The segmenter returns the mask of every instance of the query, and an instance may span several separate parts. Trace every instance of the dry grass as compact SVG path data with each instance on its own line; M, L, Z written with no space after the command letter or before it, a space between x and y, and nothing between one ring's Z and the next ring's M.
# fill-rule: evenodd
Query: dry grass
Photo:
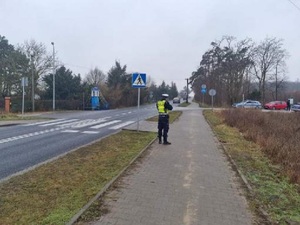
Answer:
M284 133L291 129L293 132L293 128L288 128L283 127L277 131L276 127L280 126L282 119L285 121L285 125L293 123L290 121L295 115L282 113L278 114L260 112L256 110L231 110L217 111L205 110L204 114L206 118L210 123L218 138L222 142L226 149L246 178L252 189L248 198L251 208L255 211L262 206L268 214L274 224L298 224L300 221L300 192L299 185L291 183L291 179L297 182L293 175L290 180L286 174L291 175L284 168L299 168L294 166L299 162L299 150L290 148L283 150L293 152L295 159L290 158L290 153L286 151L285 156L281 149L282 143L277 146L273 143L273 151L267 150L267 143L270 141L262 141L267 138L282 136L280 140L287 142L283 137L290 138L291 133ZM299 123L292 126L296 127ZM266 224L262 221L260 224ZM292 173L296 174L297 170ZM291 163L287 162L291 159ZM282 153L275 152L276 150Z
M65 156L55 161L40 167L23 175L15 177L5 182L0 184L0 218L1 224L9 225L24 224L56 224L54 225L65 224L74 215L132 160L136 155L156 137L156 133L145 132L124 131L108 137L98 142L80 149Z
M231 126L236 127L243 133L245 138L258 143L273 162L281 165L286 174L290 177L291 181L300 184L300 116L296 113L270 113L254 110L224 110L222 113L226 123Z

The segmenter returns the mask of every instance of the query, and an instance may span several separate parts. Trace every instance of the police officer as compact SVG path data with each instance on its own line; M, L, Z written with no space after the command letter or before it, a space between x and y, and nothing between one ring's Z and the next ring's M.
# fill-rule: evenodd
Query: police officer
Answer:
M162 138L163 136L163 144L166 145L170 145L171 143L167 141L169 126L169 116L168 111L173 109L172 105L168 102L167 97L168 99L168 94L162 94L162 98L156 104L157 109L159 114L158 123L158 132L159 144L161 144L162 142Z

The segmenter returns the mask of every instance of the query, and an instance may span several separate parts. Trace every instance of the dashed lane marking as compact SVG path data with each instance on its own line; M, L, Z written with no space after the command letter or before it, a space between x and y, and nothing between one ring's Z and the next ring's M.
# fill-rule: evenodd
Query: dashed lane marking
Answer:
M78 133L80 131L78 130L64 130L60 132L67 133Z
M52 132L57 131L63 129L61 128L54 128L46 130L43 131L35 132L23 135L21 135L9 138L3 139L0 140L0 144L9 142L25 138L41 135L43 134Z
M84 131L81 133L88 134L98 134L100 132L96 131Z

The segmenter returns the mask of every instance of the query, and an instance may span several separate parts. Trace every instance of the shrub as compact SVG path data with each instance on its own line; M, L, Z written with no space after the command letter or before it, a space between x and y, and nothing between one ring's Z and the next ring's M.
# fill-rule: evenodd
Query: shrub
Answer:
M299 114L295 113L271 112L266 112L255 110L233 109L225 110L222 113L225 122L232 127L237 127L246 139L256 142L260 145L267 156L274 162L281 165L285 173L290 177L291 181L300 184L300 119Z

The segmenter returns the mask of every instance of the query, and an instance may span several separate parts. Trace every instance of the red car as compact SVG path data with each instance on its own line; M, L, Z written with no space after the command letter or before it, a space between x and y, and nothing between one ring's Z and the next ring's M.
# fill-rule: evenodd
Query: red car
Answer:
M271 101L273 102L266 103L264 106L265 109L275 110L286 109L287 107L287 103L284 101Z

